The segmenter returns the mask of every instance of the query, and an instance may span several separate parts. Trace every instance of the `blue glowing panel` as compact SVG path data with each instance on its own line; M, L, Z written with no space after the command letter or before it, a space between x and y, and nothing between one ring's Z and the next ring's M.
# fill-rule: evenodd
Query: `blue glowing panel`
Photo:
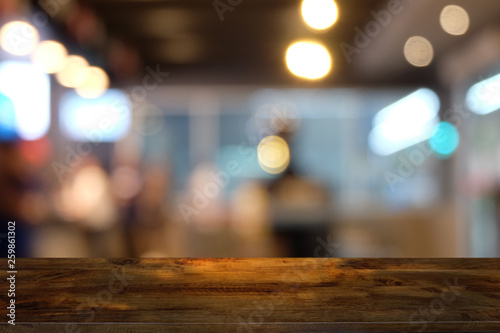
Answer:
M468 91L466 95L466 103L470 110L477 114L483 115L500 109L500 74L490 78L477 83L472 86Z
M457 149L460 140L458 130L451 123L445 122L440 122L433 130L432 136L429 141L430 145L434 151L438 156L446 158L450 156Z
M93 99L88 99L81 97L74 91L69 91L62 97L60 105L60 126L62 131L65 136L72 140L79 141L104 142L113 142L119 140L127 134L131 125L131 104L127 94L119 90L111 89L99 98Z
M16 121L15 110L14 105L11 100L4 95L0 94L0 141L11 141L17 137L16 126Z
M40 138L46 134L50 125L50 83L49 76L32 64L28 62L10 61L0 62L0 93L7 97L12 103L15 113L15 130L20 138L27 140L35 140ZM8 119L12 120L11 114Z
M369 135L369 145L372 151L378 155L386 156L426 140L431 137L433 127L437 124L440 105L439 99L435 92L429 89L420 89L385 108L376 114L373 121L373 127Z

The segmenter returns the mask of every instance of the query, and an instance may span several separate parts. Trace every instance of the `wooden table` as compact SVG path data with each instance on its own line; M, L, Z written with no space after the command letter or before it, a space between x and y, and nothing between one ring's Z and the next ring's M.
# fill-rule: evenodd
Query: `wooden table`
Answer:
M83 332L118 332L135 333L158 332L411 332L485 332L500 331L500 259L398 259L276 258L272 259L18 259L16 282L16 327L9 325L5 318L6 290L1 290L3 315L0 332L72 333Z

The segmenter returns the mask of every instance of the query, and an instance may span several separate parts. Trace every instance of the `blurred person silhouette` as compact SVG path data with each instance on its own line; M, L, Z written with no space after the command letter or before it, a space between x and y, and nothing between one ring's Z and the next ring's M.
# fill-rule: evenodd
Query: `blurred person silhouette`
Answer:
M111 183L111 190L118 209L119 220L123 223L123 234L126 251L126 256L131 257L137 257L138 255L135 249L133 229L136 222L137 206L137 198L141 191L143 186L143 180L139 170L137 163L129 163L119 162L111 171L110 179Z
M270 216L273 233L278 250L279 256L294 257L313 257L318 246L318 239L327 239L331 231L331 200L329 192L319 181L308 178L301 174L293 161L294 142L293 137L299 126L298 118L292 117L271 117L270 129L287 143L290 156L285 170L267 184L270 201Z
M154 164L146 166L146 170L142 173L141 186L137 194L133 199L130 208L130 214L128 219L127 232L127 237L131 253L133 257L150 256L156 254L155 256L166 255L168 251L167 236L167 225L170 220L168 204L169 200L171 171L169 165L159 164Z
M286 171L278 178L269 184L271 219L272 220L273 232L278 245L282 247L282 256L293 257L313 257L318 244L318 239L330 239L330 201L328 193L321 184L312 180L306 178L298 174L293 166L290 164Z
M41 183L37 178L35 173L29 171L29 167L23 158L19 148L19 142L0 142L0 225L2 226L0 230L0 252L3 257L7 257L8 251L7 245L8 225L8 221L15 221L15 245L16 257L32 257L34 254L31 246L34 233L34 224L27 219L31 215L24 210L34 208L25 205L26 201L26 194L40 191Z

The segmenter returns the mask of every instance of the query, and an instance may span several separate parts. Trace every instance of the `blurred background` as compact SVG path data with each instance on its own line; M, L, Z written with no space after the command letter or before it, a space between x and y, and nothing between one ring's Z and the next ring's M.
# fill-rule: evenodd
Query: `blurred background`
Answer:
M4 0L0 1L0 249L7 256L7 221L16 221L16 255L28 257L497 257L500 253L500 130L500 38L500 2L494 0L472 1L406 0Z

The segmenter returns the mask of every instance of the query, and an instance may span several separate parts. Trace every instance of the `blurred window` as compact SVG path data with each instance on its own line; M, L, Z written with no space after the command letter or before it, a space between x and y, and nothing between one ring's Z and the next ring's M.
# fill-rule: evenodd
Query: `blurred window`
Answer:
M144 114L142 133L144 142L143 147L143 160L148 164L152 163L157 164L168 165L172 170L173 190L181 190L185 188L191 170L189 142L189 122L190 118L185 113L179 112L172 113L159 111Z
M277 177L264 172L259 166L256 153L256 146L262 137L284 129L279 124L292 124L295 130L291 136L291 158L296 172L304 176L314 178L324 184L334 193L338 193L340 197L335 198L347 209L359 210L360 206L368 205L385 209L401 209L407 207L431 206L437 201L440 183L436 175L437 161L432 155L417 145L411 145L387 156L380 156L372 152L368 143L368 136L373 127L373 119L377 113L415 91L409 90L380 89L376 90L348 89L261 89L242 97L239 104L248 106L247 111L223 109L220 118L220 147L217 157L217 165L222 171L230 160L236 160L243 168L241 173L227 189L231 192L243 178L263 179ZM272 122L275 116L289 118L290 121ZM417 155L420 159L417 166L409 160ZM400 175L400 171L408 167L407 174Z

